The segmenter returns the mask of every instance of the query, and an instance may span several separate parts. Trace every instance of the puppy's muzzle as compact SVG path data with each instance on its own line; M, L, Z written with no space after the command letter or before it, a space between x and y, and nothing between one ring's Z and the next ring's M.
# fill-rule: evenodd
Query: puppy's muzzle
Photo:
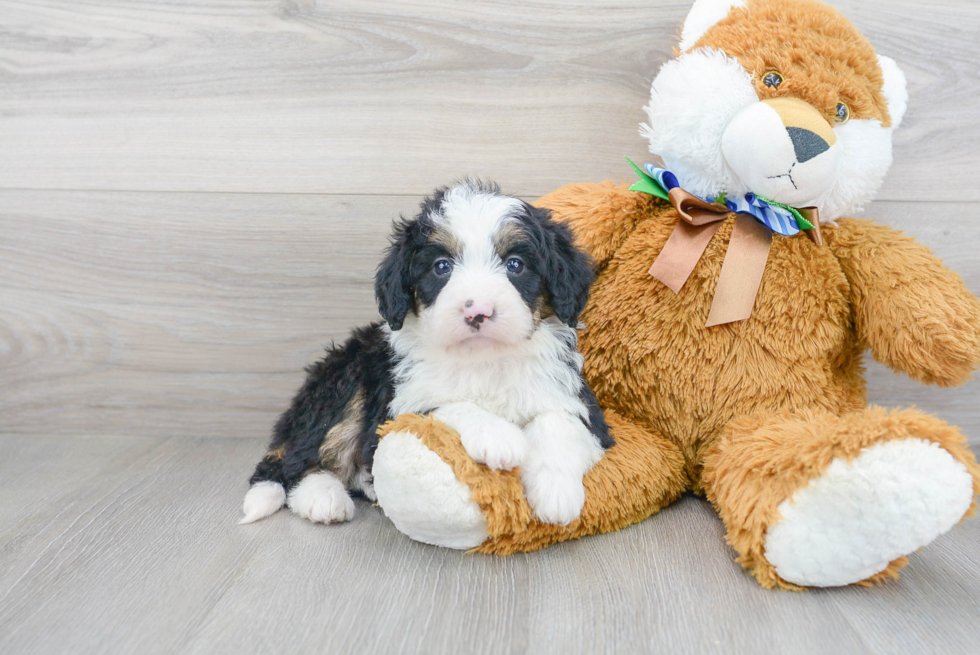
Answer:
M473 329L478 330L485 320L492 318L494 309L489 303L478 303L473 300L467 300L464 307L463 315L466 322Z

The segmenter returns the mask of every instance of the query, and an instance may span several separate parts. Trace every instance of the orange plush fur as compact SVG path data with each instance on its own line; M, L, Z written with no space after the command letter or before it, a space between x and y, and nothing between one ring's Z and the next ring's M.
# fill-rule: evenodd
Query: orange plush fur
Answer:
M887 128L892 124L886 101L881 91L883 79L873 46L847 19L830 6L817 3L788 3L783 0L756 0L751 6L735 9L723 20L708 31L694 46L716 49L739 61L753 77L760 98L789 96L807 101L833 124L837 102L848 104L852 118L876 118ZM761 79L767 71L778 71L785 79L778 89L767 88ZM801 41L797 36L803 31L807 38Z
M485 512L491 538L477 550L501 554L538 549L558 541L615 530L648 517L689 489L708 496L725 522L740 560L765 587L799 588L780 579L761 551L765 530L778 516L776 506L839 457L854 458L864 447L882 441L912 437L938 442L971 470L980 493L980 469L957 429L912 409L892 413L867 406L860 351L870 347L883 362L918 379L951 386L964 381L980 357L980 304L957 276L911 238L868 220L845 219L823 229L829 247L817 247L807 236L775 237L752 319L707 329L704 324L732 228L731 216L715 236L685 287L676 295L646 272L679 219L672 206L608 182L570 185L538 201L572 226L580 242L598 262L598 277L582 320L587 325L580 338L587 377L605 410L617 444L586 477L587 501L581 518L565 528L534 521L515 473L494 472L472 463L453 432L433 419L401 416L384 430L412 430L453 467ZM892 577L905 561L903 557L870 581ZM440 434L439 443L431 443L430 431Z
M780 578L764 554L766 529L780 519L778 505L825 471L834 459L854 460L867 446L910 437L936 443L965 465L980 492L980 469L958 429L915 410L888 411L867 406L861 352L869 348L879 361L920 381L949 387L966 381L980 361L980 303L959 278L913 238L873 221L844 218L822 229L827 244L819 247L803 233L790 237L775 235L751 319L708 328L704 327L735 220L730 214L712 239L690 278L676 295L647 272L680 218L670 204L610 182L568 185L537 202L571 226L579 243L596 262L598 276L582 319L586 327L579 337L587 376L605 412L617 444L586 477L587 500L581 518L565 527L537 523L523 497L518 473L495 472L473 463L452 431L431 418L399 417L384 430L411 430L450 465L484 511L490 537L477 550L501 554L533 550L561 540L615 530L652 515L686 490L705 495L720 513L740 561L765 587L800 588ZM804 98L831 121L837 102L846 101L854 117L876 118L887 126L891 119L881 91L883 77L870 44L837 12L775 0L759 0L749 9L738 9L703 35L697 45L717 48L738 59L757 81L766 70L779 70L785 79L777 94ZM785 24L807 24L816 40L798 44ZM864 584L892 579L907 559L900 557ZM775 94L759 82L760 99ZM785 12L812 12L786 21ZM792 47L768 48L767 43L791 43Z

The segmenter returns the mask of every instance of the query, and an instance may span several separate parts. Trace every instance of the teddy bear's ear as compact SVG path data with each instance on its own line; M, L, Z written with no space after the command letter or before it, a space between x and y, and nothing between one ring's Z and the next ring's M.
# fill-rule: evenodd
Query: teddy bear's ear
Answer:
M908 98L906 77L895 61L891 58L879 55L878 59L883 73L884 80L882 92L888 103L888 107L892 122L892 128L897 128L901 123L906 112Z
M696 0L689 13L684 23L679 47L682 52L689 50L711 27L725 18L733 8L746 6L746 0Z

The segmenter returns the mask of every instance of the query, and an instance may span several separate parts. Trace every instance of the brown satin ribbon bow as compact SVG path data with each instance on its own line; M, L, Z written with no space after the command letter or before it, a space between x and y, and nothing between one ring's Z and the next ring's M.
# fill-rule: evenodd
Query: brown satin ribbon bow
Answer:
M749 214L735 213L735 223L719 276L706 324L707 327L749 319L760 286L772 241L772 230ZM649 270L649 274L659 280L676 293L684 286L721 223L733 212L722 203L709 203L678 187L669 190L668 198L682 219L674 229L660 253ZM817 208L811 207L797 210L815 227L805 232L818 245L823 245Z

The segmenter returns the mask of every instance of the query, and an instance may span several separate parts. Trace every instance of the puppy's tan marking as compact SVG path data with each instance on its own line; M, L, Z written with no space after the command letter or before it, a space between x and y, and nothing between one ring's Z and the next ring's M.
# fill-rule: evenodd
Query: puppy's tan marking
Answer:
M364 396L363 391L359 390L345 407L342 420L328 430L319 449L319 460L321 468L332 472L345 484L352 479L360 459L360 453L358 447L358 436L361 430L364 413Z
M432 231L429 237L429 242L439 245L444 248L449 255L454 258L462 257L463 247L455 234L446 226L437 225Z
M269 450L265 455L263 459L267 461L273 462L280 461L284 458L285 454L285 446L280 446L276 448Z
M498 255L502 258L506 256L517 244L523 241L527 238L524 229L519 223L513 222L503 223L494 236L494 247Z

